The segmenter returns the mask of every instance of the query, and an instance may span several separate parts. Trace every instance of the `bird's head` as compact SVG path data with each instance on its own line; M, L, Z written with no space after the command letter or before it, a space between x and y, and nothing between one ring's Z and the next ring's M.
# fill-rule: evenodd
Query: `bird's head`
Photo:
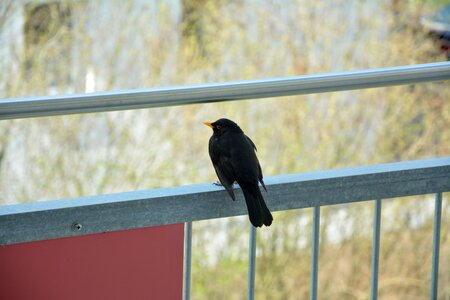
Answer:
M234 122L230 120L225 118L222 118L214 122L203 122L203 124L212 128L215 135L220 135L226 132L230 132L232 131L239 132L243 132L239 126Z

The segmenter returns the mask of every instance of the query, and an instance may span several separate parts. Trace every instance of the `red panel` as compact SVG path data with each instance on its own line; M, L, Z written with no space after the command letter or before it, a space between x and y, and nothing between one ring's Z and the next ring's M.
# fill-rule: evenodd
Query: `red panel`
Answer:
M0 299L38 299L55 300L68 299L182 299L183 238L184 233L183 224L171 225L129 230L67 238L17 244L0 247Z

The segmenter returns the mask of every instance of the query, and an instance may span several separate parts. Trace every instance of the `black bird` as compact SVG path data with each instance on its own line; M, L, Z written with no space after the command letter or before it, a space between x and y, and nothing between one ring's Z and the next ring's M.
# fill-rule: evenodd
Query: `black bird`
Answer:
M258 180L267 192L264 182L261 168L256 153L256 147L249 137L247 137L239 126L229 119L222 118L214 122L203 122L214 130L209 142L209 154L213 165L220 182L225 188L232 199L235 200L235 196L233 190L233 183L237 182L242 190L246 201L250 222L256 227L261 227L263 224L269 227L274 219L266 205L258 185Z

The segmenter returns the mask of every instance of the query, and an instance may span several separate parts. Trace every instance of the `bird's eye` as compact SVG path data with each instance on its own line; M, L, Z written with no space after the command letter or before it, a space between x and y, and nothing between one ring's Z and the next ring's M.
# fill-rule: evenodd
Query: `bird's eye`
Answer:
M219 130L222 128L220 127L222 126L218 125L217 124L216 129L220 129Z

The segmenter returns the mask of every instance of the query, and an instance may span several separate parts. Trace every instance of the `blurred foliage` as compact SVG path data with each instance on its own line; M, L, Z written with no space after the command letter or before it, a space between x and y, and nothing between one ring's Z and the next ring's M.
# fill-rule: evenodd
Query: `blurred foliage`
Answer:
M77 93L299 75L433 62L446 59L420 25L420 17L443 5L445 1L346 1L342 0L310 1L303 0L267 1L240 0L126 1L63 1L49 5L39 2L1 1L0 6L0 91L1 97L18 97L59 93ZM0 125L0 204L5 204L215 181L206 146L211 132L200 122L226 116L236 121L256 143L265 176L271 175L450 155L450 90L447 83L432 83L320 94L130 111L4 121ZM383 299L421 299L429 295L433 201L429 196L384 200L383 205L379 295ZM319 277L319 297L326 299L368 299L370 281L373 203L357 203L322 208ZM256 299L305 299L309 292L311 209L275 213L274 225L258 231ZM246 291L248 222L246 216L194 223L193 299L243 299ZM446 193L443 212L440 279L443 284L450 280L449 202ZM450 298L449 286L440 284L440 298Z

